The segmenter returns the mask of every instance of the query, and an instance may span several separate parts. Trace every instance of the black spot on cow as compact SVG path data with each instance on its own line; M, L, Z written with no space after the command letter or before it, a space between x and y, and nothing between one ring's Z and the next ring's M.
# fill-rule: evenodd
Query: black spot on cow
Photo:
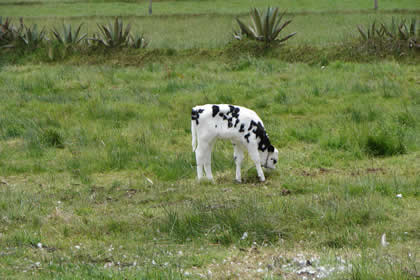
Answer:
M232 105L228 105L229 107L229 111L225 112L220 111L220 107L216 105L213 105L213 116L215 116L218 114L222 119L227 121L227 127L229 128L236 127L240 122L239 118L238 120L240 108L236 107Z
M245 130L244 129L245 125L243 124L241 124L239 131L240 132L244 132Z
M212 117L215 117L218 113L220 111L219 106L215 105L213 105L212 108Z
M247 133L244 137L247 141L248 144L249 142L250 133Z
M191 115L191 119L196 121L197 126L199 123L198 121L199 117L198 111L197 111L193 109L192 110Z
M199 123L199 118L201 113L204 112L204 109L195 110L193 108L191 114L191 119L196 121L197 126Z
M257 126L257 123L252 120L251 120L250 124L248 128L248 132L250 130L255 126Z
M233 116L231 117L238 118L239 116L239 114L240 108L236 107L232 105L229 105L230 112L229 110L229 113Z
M227 122L228 120L228 127L231 128L233 126L232 119L233 118L228 118Z
M215 125L215 128L217 128L217 125Z
M237 128L235 127L239 124L240 120L238 119L236 119L234 127Z
M268 152L274 152L274 148L271 144L264 128L261 122L256 123L253 121L251 121L250 128L254 127L256 128L251 131L256 135L256 138L259 138L258 149L264 152L267 148L268 150Z
M223 120L227 120L227 119L226 115L222 112L221 113L220 111L219 116L223 118Z
M223 118L223 120L227 120L227 119L226 115L222 112L221 113L220 111L219 116Z

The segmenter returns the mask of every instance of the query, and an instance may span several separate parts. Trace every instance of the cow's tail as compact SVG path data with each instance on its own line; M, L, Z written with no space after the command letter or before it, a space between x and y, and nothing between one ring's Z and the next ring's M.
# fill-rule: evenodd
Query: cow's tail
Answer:
M191 126L192 142L192 150L194 153L197 147L197 131L196 122L195 120L191 120Z

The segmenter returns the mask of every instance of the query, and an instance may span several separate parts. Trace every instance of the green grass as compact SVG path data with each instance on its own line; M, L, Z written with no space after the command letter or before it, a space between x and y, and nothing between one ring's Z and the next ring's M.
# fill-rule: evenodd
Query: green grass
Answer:
M379 1L381 11L372 13L370 1L262 1L158 1L154 3L154 17L145 17L148 1L88 1L39 1L16 4L0 0L1 15L14 17L25 16L25 22L50 26L63 23L86 23L84 32L92 33L98 24L120 14L138 31L144 30L151 39L150 50L82 50L74 52L57 49L53 61L47 56L47 48L34 51L5 51L0 53L0 215L0 279L298 279L302 279L301 269L332 269L325 279L416 279L420 270L419 254L420 224L420 111L419 56L413 51L403 55L368 51L342 46L357 36L356 25L391 19L396 16L418 15L418 1ZM279 150L279 162L276 170L266 172L267 182L259 183L251 159L245 159L242 172L244 183L236 185L232 144L221 141L216 143L212 159L216 184L196 182L195 156L191 151L190 107L206 103L231 103L253 108L263 120L271 141ZM246 16L249 6L273 4L287 8L293 21L288 30L299 32L285 47L265 50L252 43L229 43L235 15ZM389 246L382 247L379 240L385 232Z
M3 65L0 79L3 116L0 120L1 155L0 166L3 180L0 206L4 222L1 227L3 254L8 257L1 261L2 275L25 278L30 272L36 277L67 278L74 273L79 278L146 277L176 278L188 273L202 273L211 268L219 276L223 271L212 267L212 263L222 263L224 258L238 254L231 246L247 248L255 242L269 252L279 246L290 255L294 246L300 245L303 252L340 252L350 261L358 262L357 253L364 249L378 250L380 235L387 233L392 259L402 261L396 272L384 272L385 277L414 277L404 271L413 265L398 252L406 250L415 255L411 244L418 241L419 163L419 118L416 77L418 66L386 61L372 64L332 62L323 69L318 65L282 62L275 59L244 57L239 64L232 62L184 60L168 64L150 63L141 68L100 65L93 66L61 64ZM246 184L233 185L234 169L231 144L222 142L216 145L212 159L217 185L195 183L194 157L190 150L189 113L191 106L211 102L228 102L254 108L264 121L274 145L279 148L281 159L277 170L269 174L267 184L258 184L250 159L245 162L244 177ZM355 279L367 279L375 273L373 260L354 267L347 275ZM392 90L383 86L384 82L393 84ZM41 250L36 247L39 242L47 246ZM403 200L395 198L398 193L403 193ZM245 231L248 239L241 239Z
M227 1L217 0L215 1L158 1L153 4L153 15L173 15L179 14L184 15L207 14L243 14L249 12L249 7L256 7L277 6L286 9L290 12L314 12L337 11L348 11L373 10L373 2L359 0L357 1L343 1L339 3L324 0L315 2L307 0L302 1L278 0L275 1L271 0L258 1L252 0L243 0ZM15 5L13 1L3 0L2 13L12 16L41 17L52 16L112 16L116 15L129 16L144 16L148 15L149 1L128 1L124 2L112 1L68 1L64 2L58 1L35 1L35 4L30 1L18 1L21 3L28 3L28 5ZM406 0L397 2L388 0L380 2L380 9L384 11L398 9L415 11L420 9L418 2L410 0ZM37 10L35 15L33 10Z

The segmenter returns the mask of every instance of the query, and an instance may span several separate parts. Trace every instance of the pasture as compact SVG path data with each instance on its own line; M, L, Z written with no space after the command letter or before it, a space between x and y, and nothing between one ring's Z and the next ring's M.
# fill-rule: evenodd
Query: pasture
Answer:
M420 1L379 1L379 12L372 11L373 1L256 1L156 1L153 5L153 16L147 16L148 1L0 1L0 16L9 17L15 22L23 15L25 23L51 27L65 22L74 25L84 22L83 31L91 35L97 24L119 16L151 40L145 50L122 49L65 54L50 60L44 50L22 52L0 49L0 244L0 279L305 279L417 279L420 275L420 66L419 51L397 56L375 54L361 55L342 47L358 39L357 26L398 18L420 17ZM235 173L232 144L218 141L213 152L213 173L217 184L196 181L195 157L191 150L190 115L192 106L207 103L230 103L252 108L262 118L272 143L279 151L277 170L265 173L268 181L259 184L251 159L243 162L243 184L234 183ZM266 50L231 42L236 17L246 20L249 7L280 6L293 21L283 33L299 32L282 47ZM386 246L381 245L382 234L386 234Z

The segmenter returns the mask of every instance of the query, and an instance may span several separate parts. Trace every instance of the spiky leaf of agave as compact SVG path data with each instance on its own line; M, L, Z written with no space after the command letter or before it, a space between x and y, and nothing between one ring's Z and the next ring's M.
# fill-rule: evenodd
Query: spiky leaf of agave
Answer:
M393 39L394 38L394 34L392 32L392 28L391 31L383 24L381 24L382 29L384 33L385 34L391 39Z
M292 33L282 38L283 39L275 40L279 43L281 43L289 39L297 34L297 32L293 32L295 33Z
M285 27L291 23L291 20L289 20L287 21L275 30L273 35L275 39L278 35ZM295 31L294 33L287 35L289 36L284 37L284 38L288 37L287 38L286 40L294 36L296 33ZM281 39L282 41L286 41L282 39Z
M99 28L102 33L103 36L99 39L101 43L105 45L106 46L110 46L110 42L112 41L112 35L110 30L109 29L106 25L98 25Z
M58 30L54 27L53 26L52 33L59 43L64 44L64 41Z
M241 29L237 30L233 30L233 37L238 40L242 40L243 38L243 34Z
M270 41L270 37L271 37L269 33L269 21L271 12L271 8L267 8L266 12L264 13L262 25L262 32L261 36L262 40L266 42Z
M375 33L376 27L375 29L376 25L376 22L374 21L371 27L371 30L370 35L372 39L375 37Z
M403 20L399 26L398 30L399 32L399 36L400 40L408 40L408 32L406 24L405 25L405 20Z
M270 34L274 34L274 33L276 29L275 25L276 23L277 16L279 9L280 8L273 8L272 13L271 11L269 22L268 21L269 30Z
M416 20L414 17L411 21L410 28L410 37L414 37L415 35L416 24Z
M263 32L263 28L262 26L260 13L258 9L254 8L255 9L251 9L251 18L253 25L253 29L251 26L250 28L252 32L255 39L259 40L262 36Z
M74 35L73 42L73 43L77 44L79 43L87 37L87 34L86 33L82 34L79 38L80 31L83 24L84 23L81 23L76 30Z
M255 36L254 38L253 33L251 29L241 21L237 18L236 19L239 25L241 32L245 34L245 35L254 39L255 39Z

